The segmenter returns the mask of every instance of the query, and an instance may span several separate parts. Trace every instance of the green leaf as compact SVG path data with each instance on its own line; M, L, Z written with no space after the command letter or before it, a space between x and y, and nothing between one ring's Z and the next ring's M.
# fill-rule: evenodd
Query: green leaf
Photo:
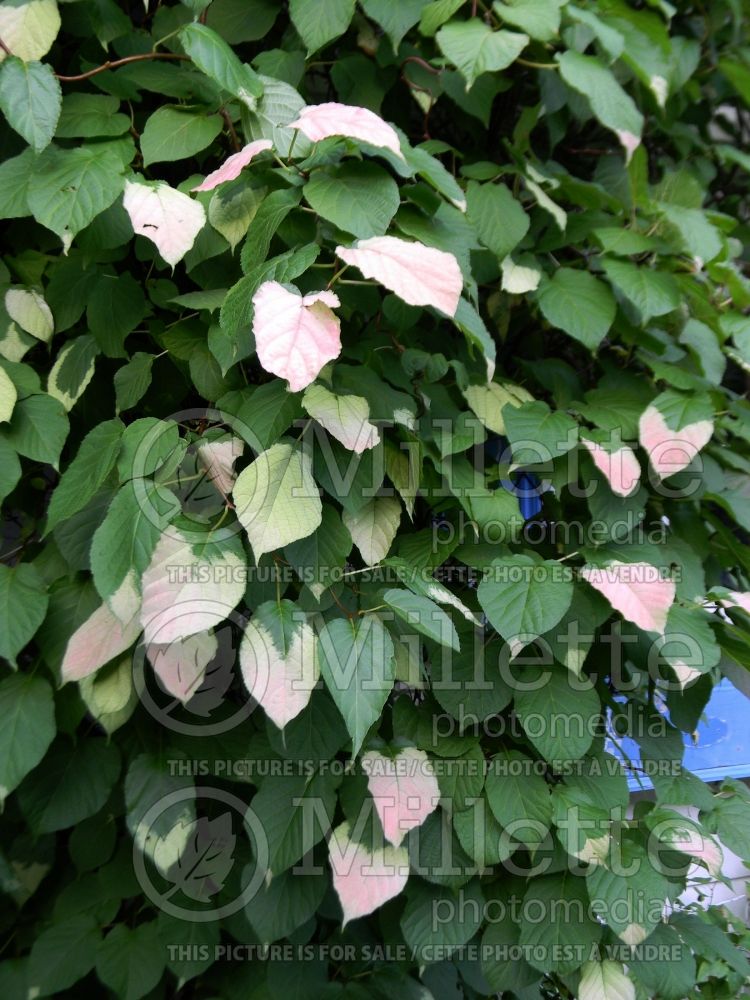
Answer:
M479 603L493 626L510 645L511 653L515 655L537 637L550 630L562 617L570 605L573 595L572 579L565 566L550 560L536 561L527 555L520 554L493 560L478 589Z
M474 18L468 21L450 23L442 27L436 34L436 40L442 52L456 67L466 79L467 89L471 88L477 77L486 72L495 72L505 69L512 64L529 42L528 35L503 30L493 31L484 21Z
M400 924L404 939L420 963L428 962L431 955L439 954L447 958L456 950L467 944L480 928L484 909L484 900L479 880L475 878L460 890L465 907L460 917L444 921L436 919L436 914L452 911L457 904L455 894L448 888L431 885L424 882L410 884L407 891L408 899L402 915Z
M139 1000L153 989L162 977L166 959L166 953L158 936L156 920L131 929L124 924L117 924L107 935L99 946L96 958L97 977L122 1000Z
M715 809L704 819L707 829L719 835L723 843L730 849L744 858L747 854L747 845L750 840L750 795L744 785L737 781L727 780L721 786L722 795L715 799Z
M248 921L262 943L269 944L290 935L314 916L323 899L327 886L327 879L323 873L309 874L287 870L278 875L262 887L245 909Z
M457 632L449 616L430 599L412 593L406 590L392 588L385 591L383 598L385 602L406 625L434 640L440 645L458 651L460 645ZM404 631L408 634L408 629Z
M2 625L0 632L0 655L15 664L16 656L32 638L44 619L48 604L48 599L44 582L34 567L27 564L20 564L12 568L4 565L0 565L0 619Z
M111 662L79 682L80 695L91 715L109 736L129 720L139 703L139 695L133 680L133 665L131 655L126 655L119 660ZM80 830L81 825L75 829Z
M607 277L615 287L640 313L644 324L654 317L665 315L678 307L681 298L678 285L671 274L635 264L629 261L605 258L602 263Z
M343 524L339 514L330 504L323 504L321 525L312 534L286 546L284 550L284 556L313 594L319 600L323 592L339 580L346 558L351 550L352 544L351 536Z
M47 388L49 395L61 402L68 413L84 392L94 376L96 358L99 353L99 348L93 336L88 333L67 342L58 356L49 374Z
M482 971L491 988L501 994L505 991L520 993L528 987L533 987L539 980L540 974L530 966L523 956L519 945L520 927L509 912L503 918L489 922L482 936Z
M299 394L288 393L283 380L274 380L252 390L249 398L243 394L240 404L235 406L229 402L229 397L223 397L218 401L218 406L236 415L237 421L234 430L253 448L267 448L276 442L284 431L303 413Z
M578 443L578 424L563 411L552 411L547 404L541 401L522 402L518 407L511 402L502 407L506 434L512 447L514 465L519 466L545 463L566 453Z
M655 866L659 856L655 853L653 861L649 856L649 852L638 846L625 843L622 855L623 863L611 868L604 864L593 865L587 875L587 885L593 911L602 914L612 930L627 944L638 944L649 936L660 921L660 912L670 893L669 883Z
M108 357L123 357L125 352L123 345L126 338L141 322L149 311L147 303L141 287L128 272L117 275L101 275L88 298L86 316L89 327L103 353Z
M243 114L243 125L247 140L267 139L272 142L278 155L282 157L288 156L295 132L286 127L295 120L306 103L294 88L280 80L261 75L263 94L254 110ZM310 147L309 141L299 136L295 142L295 156L304 156Z
M16 789L26 775L39 764L55 736L55 716L53 694L49 684L40 677L20 674L4 678L0 683L0 707L4 721L0 733L0 807L8 795Z
M256 561L264 554L312 534L321 523L322 507L317 487L312 477L312 467L309 455L287 443L278 443L260 454L256 460L244 469L237 479L233 492L237 516L248 534Z
M399 206L399 191L394 179L382 168L370 162L346 162L337 167L313 171L304 189L305 198L311 207L322 217L333 223L339 228L360 238L384 235Z
M97 425L84 439L75 458L63 474L53 494L48 511L45 533L46 535L60 522L70 517L85 506L103 483L113 468L120 450L124 424L116 418Z
M117 97L102 94L70 93L63 98L62 109L55 134L56 138L86 138L108 136L117 136L127 132L131 123L127 115L118 113L120 102Z
M24 217L31 214L27 201L27 191L35 154L33 149L29 147L17 156L5 160L0 166L0 218L7 219Z
M593 351L610 329L615 318L616 304L614 297L606 284L587 272L561 267L554 274L551 279L543 278L537 293L537 300L543 315L552 326L562 330Z
M239 179L235 182L221 186L213 195L209 204L208 217L210 223L228 242L232 251L245 235L249 226L256 214L266 189L259 190L246 186L245 180ZM219 308L227 290L218 290L221 296L215 308ZM193 293L199 295L207 293Z
M263 857L267 846L267 870L275 877L291 868L324 837L330 828L336 802L336 791L340 778L330 770L307 769L307 772L283 773L272 781L265 781L250 803L250 810L259 822L266 843L255 849L257 857ZM255 842L255 836L251 834L251 841Z
M549 42L558 34L560 25L560 8L566 4L567 0L506 0L506 2L494 2L493 7L494 12L505 22L521 29L537 41L544 42Z
M220 115L207 116L186 111L175 107L165 106L156 110L148 119L140 139L144 168L156 162L174 161L191 157L211 144L224 126Z
M56 923L41 933L33 943L29 960L29 982L43 997L67 990L91 971L96 961L96 953L100 938L99 928L93 914L81 913L68 918L64 922Z
M323 5L315 0L290 0L289 13L294 26L304 42L309 56L344 33L347 29L354 14L355 0L331 0Z
M100 595L116 611L128 604L119 605L117 601L127 602L131 594L140 595L140 577L149 565L155 547L163 531L180 510L180 503L172 492L145 479L137 478L123 485L113 499L102 522L95 532L91 543L90 560L94 582Z
M662 997L666 1000L682 1000L694 987L696 979L696 963L689 946L681 941L678 935L670 925L658 925L645 943L636 947L628 958L628 964L631 975L646 988L647 995ZM654 961L652 947L658 950L654 953L663 955L662 961Z
M120 754L116 746L100 738L86 738L74 746L66 741L56 742L44 766L27 778L18 794L21 809L31 829L37 834L48 833L71 827L99 811L105 803L120 772Z
M480 184L472 180L467 187L467 217L475 227L480 240L502 260L513 250L526 234L529 228L530 221L520 204L503 184Z
M681 205L664 205L660 206L664 216L679 235L679 240L681 248L702 264L713 259L720 254L723 248L723 244L719 231L708 220L704 212L698 209L685 207Z
M547 761L566 761L579 759L587 752L597 731L597 721L600 708L599 698L589 681L576 682L569 672L559 667L547 672L532 667L523 674L523 687L516 692L514 698L515 711L531 743Z
M211 28L206 25L194 22L183 27L179 33L180 42L197 67L214 81L223 89L239 99L250 108L255 108L256 100L265 92L261 79L250 66L241 62L227 42Z
M0 67L0 108L13 129L23 137L37 153L45 149L54 135L60 113L62 97L60 85L50 65L37 62L25 62L15 57L5 58Z
M112 204L124 189L123 160L110 143L86 145L64 150L50 147L38 159L29 183L28 194L29 208L37 222L54 232L60 237L66 250L78 232Z
M530 964L542 972L552 972L563 975L575 970L590 958L592 947L597 944L604 929L589 916L588 898L585 879L568 871L558 873L530 879L521 910L520 925L520 943ZM545 913L545 919L541 920L532 917L533 913Z
M357 621L336 619L325 625L320 634L319 648L321 672L330 693L343 717L352 739L352 758L358 754L369 729L378 719L394 682L394 647L390 636L380 620L375 615L367 614Z
M398 51L401 41L408 30L419 21L425 7L428 6L429 0L401 0L396 5L389 0L360 0L360 4L366 15L382 27L392 44L394 53Z
M299 204L301 197L301 189L292 188L273 191L263 199L250 225L240 255L243 272L247 275L266 260L273 236L288 214Z
M11 421L7 429L0 430L0 435L21 455L35 461L57 465L61 451L68 434L69 426L67 415L61 403L48 394L36 393L21 400L16 404Z
M514 749L497 755L488 769L485 785L487 798L492 811L498 821L512 839L531 846L541 844L551 823L552 805L549 786L535 768L532 760Z
M21 477L21 465L16 451L7 440L0 436L0 503L14 490Z
M643 126L643 117L632 99L617 81L613 73L595 57L582 55L570 49L557 57L562 78L571 88L587 98L596 117L605 127L615 132L629 155L639 144Z
M136 405L147 391L151 383L151 376L154 356L143 352L136 352L127 364L118 369L113 378L117 413L130 409Z

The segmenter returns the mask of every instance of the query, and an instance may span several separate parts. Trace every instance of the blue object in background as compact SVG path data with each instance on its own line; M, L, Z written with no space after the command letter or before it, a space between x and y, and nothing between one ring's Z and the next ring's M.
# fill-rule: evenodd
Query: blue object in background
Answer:
M725 778L750 778L750 732L747 725L748 699L724 678L714 689L697 729L697 744L690 734L683 734L685 750L682 762L684 769L693 773L706 782L720 781ZM618 743L637 767L640 763L640 752L637 743L627 737L618 738ZM652 788L653 784L646 775L628 777L628 786L632 792ZM626 762L615 743L609 739L605 742L607 751L622 761L628 771Z
M532 518L541 512L543 506L540 494L540 481L535 474L522 471L518 471L511 482L503 481L503 485L518 497L520 512L525 521Z
M500 481L500 485L518 498L520 512L524 520L529 520L541 512L543 506L541 498L540 480L536 474L520 469L512 473L510 479ZM490 434L485 443L485 453L494 462L499 463L504 457L507 462L509 444L507 438L496 434Z

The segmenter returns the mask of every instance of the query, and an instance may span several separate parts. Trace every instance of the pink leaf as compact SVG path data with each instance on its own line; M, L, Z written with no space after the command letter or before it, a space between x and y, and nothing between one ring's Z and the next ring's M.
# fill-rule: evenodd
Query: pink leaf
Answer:
M677 431L670 429L658 408L650 404L639 419L639 436L641 444L648 455L652 467L662 480L686 468L697 454L709 441L713 432L713 420L702 420L689 424Z
M164 260L173 267L178 263L193 245L196 237L206 221L205 211L200 203L160 181L154 184L126 181L123 204L129 216L135 233L146 237L153 242Z
M383 236L358 241L355 247L347 248L338 245L335 254L348 264L357 267L365 277L374 279L392 291L408 304L419 306L433 306L452 318L456 313L463 285L463 278L456 258L451 254L425 245L419 242L406 241L392 236Z
M400 846L404 838L410 830L421 825L438 804L440 792L431 762L423 750L407 747L394 758L387 757L375 751L369 751L362 757L362 766L368 778L368 787L387 840L396 847Z
M340 136L351 138L375 146L387 148L403 160L398 136L395 130L375 113L365 108L330 102L303 108L297 120L290 123L289 127L299 129L311 141L316 142L329 137Z
M369 914L402 891L408 879L409 865L407 849L388 846L371 851L364 845L351 841L349 824L345 822L332 831L329 843L330 862L333 874L333 883L343 910L343 926L352 920Z
M176 640L168 644L149 643L146 648L147 655L164 689L184 704L192 698L202 683L207 665L214 657L218 650L218 644L213 632L201 632L182 640Z
M124 625L114 614L106 604L102 604L73 634L68 642L61 669L63 682L80 680L88 676L125 651L134 643L140 634L141 628L137 615L128 623Z
M245 589L246 565L232 549L208 551L208 546L202 555L198 555L189 541L176 529L170 528L159 540L149 565L142 576L142 596L141 621L147 643L168 644L211 628L227 618L242 597Z
M616 130L617 136L625 151L626 157L626 164L629 163L634 153L640 144L641 140L640 137L626 130Z
M223 496L230 496L236 477L233 467L235 460L243 454L244 445L241 439L231 436L225 440L211 441L198 445L197 450L198 459L205 469L209 479Z
M719 602L725 607L739 607L750 615L750 592L729 592L726 597Z
M626 445L608 452L602 445L581 436L580 441L588 450L597 468L606 478L613 493L624 498L630 495L637 489L640 478L641 469L633 449Z
M190 189L195 192L212 190L220 184L236 179L240 174L243 168L250 163L253 158L262 152L271 149L273 145L271 141L266 139L260 139L252 142L243 147L240 151L228 157L221 166L207 176L201 184Z
M276 281L267 281L262 284L253 297L254 314L253 329L259 361L265 370L288 380L290 390L296 392L312 383L326 363L338 357L341 350L340 321L330 309L339 305L339 299L333 292L324 291L303 295L295 289L291 291Z
M580 575L607 599L614 609L622 614L625 619L632 622L645 631L664 633L668 611L674 600L676 589L675 583L671 580L663 578L658 568L644 562L628 563L614 561L605 567L584 566Z

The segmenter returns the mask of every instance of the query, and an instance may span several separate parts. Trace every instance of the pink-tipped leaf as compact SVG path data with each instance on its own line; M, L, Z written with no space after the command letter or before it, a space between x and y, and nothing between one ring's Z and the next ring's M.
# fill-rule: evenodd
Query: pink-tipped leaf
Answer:
M646 631L664 634L668 612L675 598L676 587L674 581L663 578L658 568L644 562L626 563L614 560L605 567L585 566L581 571L581 576L607 599L611 606L626 619Z
M331 309L339 305L339 298L331 291L321 291L304 295L275 281L267 281L262 284L253 297L254 314L253 329L259 362L265 370L287 380L291 391L299 391L312 383L326 363L338 357L341 350L340 321Z
M341 246L336 247L336 255L346 263L358 268L366 278L372 278L393 292L406 303L417 306L432 306L452 318L457 310L463 285L463 279L458 262L453 255L415 241L407 241L389 235L358 241L355 246L348 248Z
M403 160L398 135L394 129L375 113L363 107L351 106L335 102L304 107L297 118L289 127L298 129L314 143L330 137L339 136L350 138L378 147L386 148Z
M239 152L231 155L223 162L221 166L207 176L201 184L191 189L193 192L210 191L214 189L220 184L236 179L240 174L243 168L249 164L254 158L262 152L270 149L274 146L271 141L266 139L260 139L252 142L243 147Z

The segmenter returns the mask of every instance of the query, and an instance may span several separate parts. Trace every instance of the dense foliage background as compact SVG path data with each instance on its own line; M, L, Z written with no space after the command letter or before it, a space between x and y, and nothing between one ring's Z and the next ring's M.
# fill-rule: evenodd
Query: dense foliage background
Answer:
M743 2L476 0L145 0L5 0L0 5L0 215L5 219L0 298L0 496L4 500L0 603L1 994L9 999L54 995L342 998L578 997L735 998L748 978L747 930L724 910L677 900L720 876L723 847L750 859L750 795L739 781L710 787L680 767L684 743L723 674L747 692L750 661L750 409L744 396L750 359L750 285L746 273L750 56ZM648 772L655 788L628 813L627 776ZM336 860L352 844L355 871L348 879ZM394 765L416 766L399 789Z

